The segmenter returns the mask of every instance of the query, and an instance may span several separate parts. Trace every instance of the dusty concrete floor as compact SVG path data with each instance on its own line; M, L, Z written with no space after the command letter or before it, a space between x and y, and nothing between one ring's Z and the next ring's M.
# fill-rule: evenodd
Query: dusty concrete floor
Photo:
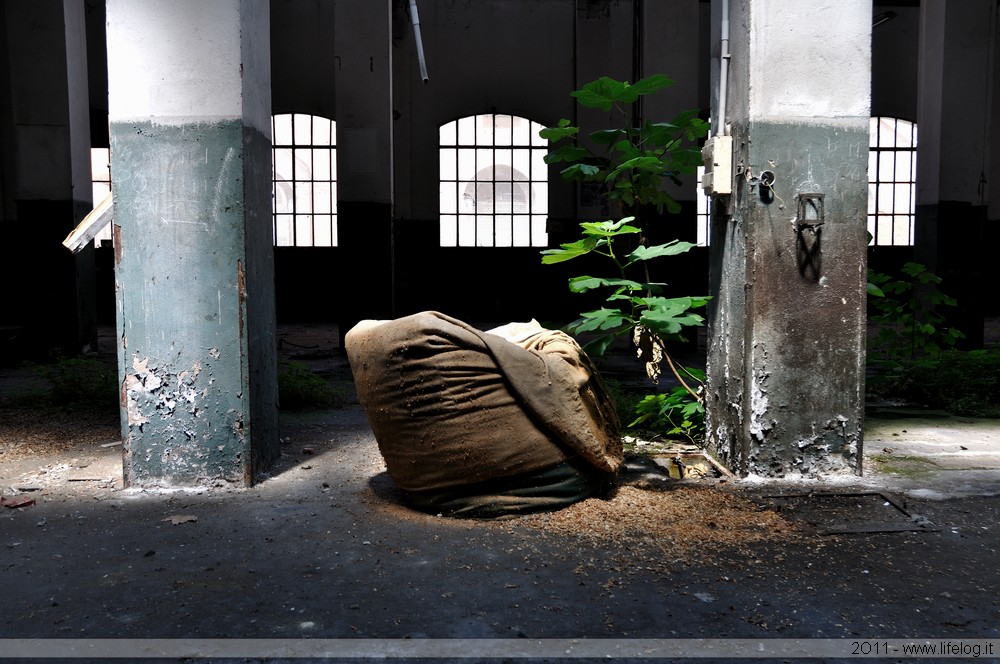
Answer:
M265 481L249 489L222 486L180 491L141 491L121 488L120 450L93 441L0 463L0 494L35 501L31 506L0 508L0 638L408 638L541 639L545 638L1000 639L1000 423L926 413L877 413L867 419L867 475L805 483L764 479L671 481L647 462L632 460L616 497L565 514L494 522L456 521L413 512L401 505L360 408L352 403L343 409L282 416L283 457ZM321 371L344 371L342 356L324 352L313 329L308 340L285 338L284 353L305 356ZM666 520L638 509L634 497L663 506ZM239 661L279 661L253 656Z

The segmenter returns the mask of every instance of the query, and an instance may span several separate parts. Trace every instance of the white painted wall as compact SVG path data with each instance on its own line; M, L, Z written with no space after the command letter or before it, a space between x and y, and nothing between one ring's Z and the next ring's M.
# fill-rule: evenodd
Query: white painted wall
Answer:
M243 117L242 87L240 83L240 20L241 0L173 0L166 2L155 0L107 0L109 88L109 112L114 121L148 119L155 115L157 123L178 125L198 121L214 121Z
M830 123L831 118L868 118L870 103L870 44L872 4L870 0L798 0L794 2L753 2L749 18L750 49L753 56L749 72L749 115L752 120Z

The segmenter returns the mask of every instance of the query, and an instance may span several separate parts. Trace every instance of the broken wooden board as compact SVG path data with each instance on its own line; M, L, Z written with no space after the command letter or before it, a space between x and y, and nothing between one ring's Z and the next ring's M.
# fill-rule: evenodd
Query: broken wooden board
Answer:
M113 198L110 192L77 226L67 237L63 242L64 246L74 253L78 253L94 239L113 218Z

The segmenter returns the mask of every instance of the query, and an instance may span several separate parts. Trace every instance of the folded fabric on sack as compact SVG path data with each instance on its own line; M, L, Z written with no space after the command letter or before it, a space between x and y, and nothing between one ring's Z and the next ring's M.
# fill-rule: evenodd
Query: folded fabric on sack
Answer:
M363 321L347 332L345 344L359 396L391 476L415 508L436 513L484 518L564 507L604 490L623 459L618 417L593 364L573 339L560 331L544 329L535 322L511 324L483 332L463 322L436 312L424 312L390 321Z

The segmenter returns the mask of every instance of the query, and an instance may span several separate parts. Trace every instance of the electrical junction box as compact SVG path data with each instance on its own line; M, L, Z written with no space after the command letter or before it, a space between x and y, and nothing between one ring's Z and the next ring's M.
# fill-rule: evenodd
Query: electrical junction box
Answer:
M713 137L706 142L702 149L702 155L705 168L705 172L702 178L702 189L709 195L721 195L732 194L732 136L721 135Z

